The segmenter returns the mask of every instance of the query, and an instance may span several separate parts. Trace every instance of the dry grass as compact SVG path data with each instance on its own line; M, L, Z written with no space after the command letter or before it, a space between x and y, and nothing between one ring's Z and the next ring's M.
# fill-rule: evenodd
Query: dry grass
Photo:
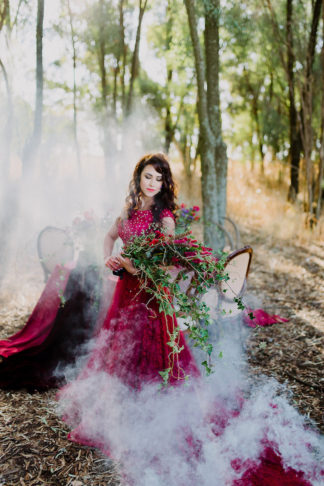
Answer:
M252 172L246 164L230 161L229 165L228 186L228 213L239 223L262 230L266 236L271 236L274 240L278 238L282 240L292 241L306 245L314 241L324 241L324 215L320 220L315 228L311 231L306 225L306 218L301 201L292 204L287 201L288 186L285 180L278 182L278 164L273 163L266 171L266 175L262 177L259 172Z
M314 241L324 241L324 213L314 230L307 228L306 222L307 214L303 211L302 194L296 203L292 204L287 201L289 174L288 167L283 168L282 163L272 162L266 165L265 175L261 176L258 166L252 172L249 162L244 163L230 160L228 168L228 193L227 202L228 214L240 225L262 230L265 236L288 241L292 240L297 243L306 245ZM176 165L175 175L179 183L180 199L190 205L195 204L201 204L201 187L198 172L196 173L190 186L185 178L180 166Z

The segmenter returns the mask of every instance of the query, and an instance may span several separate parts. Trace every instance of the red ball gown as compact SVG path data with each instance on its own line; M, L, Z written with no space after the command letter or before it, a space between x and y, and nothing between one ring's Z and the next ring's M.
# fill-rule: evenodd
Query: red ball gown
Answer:
M288 412L287 419L281 415L290 407L274 402L264 411L257 408L252 413L258 416L259 435L255 433L250 443L243 447L242 457L237 457L237 438L231 427L242 435L242 444L251 431L246 410L251 404L237 390L226 398L226 389L231 387L225 376L217 397L210 400L208 410L203 410L204 381L184 336L180 331L180 345L183 349L174 365L170 382L172 386L165 391L159 391L157 384L161 383L160 371L169 367L169 335L177 324L174 318L159 312L158 303L140 285L138 278L126 272L117 284L111 305L85 365L77 378L59 391L58 398L64 420L73 427L68 438L81 444L98 447L109 456L121 462L126 484L141 485L170 485L180 486L209 484L223 486L310 486L315 475L316 461L308 467L298 459L287 461L282 457L278 435L285 444L287 456L295 454L291 451L293 441L300 442L301 425L297 436L291 423L290 413L298 415L296 411ZM134 235L147 231L153 221L151 210L143 211L133 211L130 218L119 225L119 235L125 244ZM269 416L279 423L276 433L272 433ZM163 210L161 217L172 216L171 211ZM305 447L306 455L311 446L307 437ZM188 386L182 382L185 375L190 377ZM224 466L222 456L228 464Z
M93 334L98 318L98 312L102 289L102 284L99 267L91 263L87 254L81 253L76 265L57 265L48 280L40 298L24 327L17 333L5 340L0 340L0 388L15 389L25 387L31 391L35 389L41 390L64 385L64 376L60 374L59 367L64 368L69 364L73 363L81 351L84 343Z

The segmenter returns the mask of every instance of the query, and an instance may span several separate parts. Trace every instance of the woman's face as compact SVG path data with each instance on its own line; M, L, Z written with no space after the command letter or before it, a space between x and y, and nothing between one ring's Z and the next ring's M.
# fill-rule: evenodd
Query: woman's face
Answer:
M143 170L141 174L140 183L140 189L144 196L152 198L161 190L162 184L162 174L156 171L154 167L149 164Z

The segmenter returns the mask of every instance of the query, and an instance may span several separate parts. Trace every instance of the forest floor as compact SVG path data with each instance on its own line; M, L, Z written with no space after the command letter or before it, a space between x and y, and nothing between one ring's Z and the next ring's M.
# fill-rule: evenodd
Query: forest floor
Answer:
M288 244L286 240L274 239L263 232L246 226L243 233L243 242L251 245L255 251L249 279L248 298L271 313L277 313L289 319L289 322L251 330L246 343L250 375L265 374L287 384L289 400L324 434L324 305L322 297L324 293L324 245L316 243L305 246L292 242ZM72 486L95 485L118 485L117 467L93 449L76 445L67 440L67 428L55 413L55 391L28 393L24 390L12 392L1 390L0 395L0 485L6 486L57 485ZM0 330L2 335L10 335L24 324L33 304L29 302L19 306L1 301Z

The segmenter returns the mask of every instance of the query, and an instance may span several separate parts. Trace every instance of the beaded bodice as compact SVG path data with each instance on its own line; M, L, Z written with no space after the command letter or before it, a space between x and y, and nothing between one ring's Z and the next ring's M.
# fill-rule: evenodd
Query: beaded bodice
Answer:
M134 210L130 218L127 219L120 222L118 226L118 233L124 244L128 242L131 237L140 235L141 233L145 233L153 222L153 215L151 210ZM174 218L173 214L169 209L164 209L161 213L161 219L166 217L170 217Z

